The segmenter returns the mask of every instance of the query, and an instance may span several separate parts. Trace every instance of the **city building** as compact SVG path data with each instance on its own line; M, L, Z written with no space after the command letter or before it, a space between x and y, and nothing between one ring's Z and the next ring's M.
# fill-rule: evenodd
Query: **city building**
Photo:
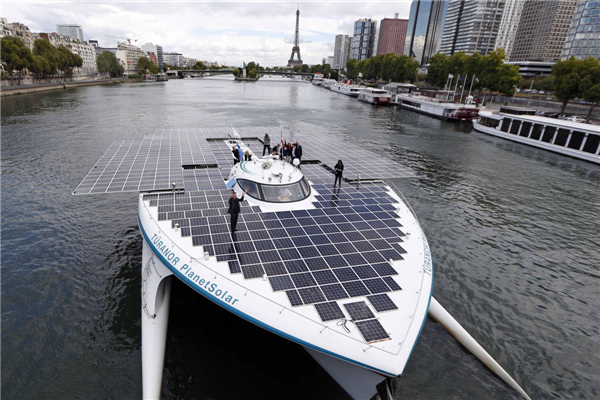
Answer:
M328 64L332 67L333 67L334 61L334 56L328 56L326 59L326 64Z
M352 38L347 35L339 34L341 35L336 35L334 47L334 60L332 66L332 68L337 70L346 68L346 64L350 57L351 52Z
M555 0L551 1L529 0L523 5L520 19L510 55L510 61L551 61L560 59L577 4L577 0Z
M81 41L77 39L54 32L50 33L39 33L40 38L49 42L56 47L63 46L69 49L72 53L76 54L82 58L82 67L73 69L75 74L86 75L94 75L98 73L96 64L97 50L93 45L85 41Z
M502 18L505 0L450 0L448 6L440 48L440 52L449 55L449 56L462 51L470 55L477 52L483 55L487 55L495 49L495 44L498 33L500 23Z
M496 49L503 48L507 56L506 61L510 61L513 46L516 34L518 29L522 11L525 0L506 0L502 18L499 28L495 46Z
M363 60L373 56L375 48L375 39L377 28L377 22L370 19L360 19L355 22L354 27L354 34L352 42L352 48L350 57L359 60Z
M172 66L180 67L181 65L182 59L183 57L181 53L171 52L164 52L163 55L163 60L164 64L166 64Z
M11 36L19 38L32 52L33 50L35 40L40 38L39 33L32 33L27 26L23 24L18 22L14 23L7 23L6 19L3 19L2 24L2 37L7 36Z
M118 43L116 55L124 69L124 73L128 75L133 74L138 72L138 61L140 57L145 57L145 54L139 47L128 44L122 43Z
M70 37L74 39L78 39L80 41L84 41L82 29L81 25L73 24L56 24L56 32L61 35Z
M428 64L428 60L439 51L448 7L448 1L416 0L412 2L410 11L405 44L404 54L414 58L422 65Z
M561 59L565 60L573 56L578 59L584 59L591 56L600 59L600 1L596 1L578 0L576 9L572 23L570 26L564 48L561 55Z
M99 43L98 40L88 40L88 43L91 44L94 48L98 48L99 47Z
M379 30L377 45L377 54L383 54L392 53L400 56L404 54L406 37L408 25L408 19L399 19L397 12L392 20L392 18L385 18L381 20Z
M516 65L519 66L519 73L523 78L528 79L536 77L546 77L550 75L552 66L555 64L555 61L517 61L513 62L507 62L506 64Z
M147 43L142 46L142 50L147 53L152 52L156 55L158 68L162 71L164 67L164 58L162 46L158 45L154 45L153 43Z

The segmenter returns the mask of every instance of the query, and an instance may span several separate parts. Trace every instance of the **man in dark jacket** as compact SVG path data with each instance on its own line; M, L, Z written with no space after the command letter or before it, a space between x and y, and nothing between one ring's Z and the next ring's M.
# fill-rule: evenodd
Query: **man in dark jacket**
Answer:
M232 192L231 197L229 200L229 208L227 213L231 215L231 233L235 233L238 218L240 210L240 202L244 200L244 194L247 194L244 190L242 197L238 199L236 192Z
M299 159L299 160L301 164L302 154L302 147L299 143L297 140L296 145L295 157Z
M232 148L232 152L234 160L234 165L240 162L240 159L241 155L240 155L238 150L236 146L233 146Z
M339 179L339 187L341 187L341 183L344 167L342 160L338 160L338 162L335 166L334 168L335 170L335 176L334 187L335 187Z

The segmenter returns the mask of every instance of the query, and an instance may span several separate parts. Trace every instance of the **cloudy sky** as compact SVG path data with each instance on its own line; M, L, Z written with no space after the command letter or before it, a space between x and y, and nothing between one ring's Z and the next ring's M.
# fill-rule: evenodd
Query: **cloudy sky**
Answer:
M0 14L10 22L22 22L34 32L53 32L56 24L76 23L82 26L85 39L97 39L102 47L115 47L118 39L113 37L136 38L139 45L149 42L162 45L165 52L181 52L185 56L203 60L225 62L229 65L239 65L243 61L256 61L265 66L286 65L291 53L295 26L295 12L298 4L300 8L301 55L304 62L310 64L320 64L324 57L333 56L333 44L336 34L352 34L354 20L361 18L370 18L380 20L385 17L393 18L395 12L399 13L400 18L408 18L411 0L391 2L323 2L235 2L165 1L142 2L112 1L46 2L22 0L14 1L2 1Z

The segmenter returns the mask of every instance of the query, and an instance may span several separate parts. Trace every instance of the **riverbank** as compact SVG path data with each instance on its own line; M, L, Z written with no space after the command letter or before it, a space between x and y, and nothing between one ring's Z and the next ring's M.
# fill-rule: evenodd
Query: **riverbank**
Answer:
M3 87L0 90L0 95L3 97L21 94L33 93L61 89L65 89L97 85L114 84L123 83L142 82L142 78L136 79L128 79L118 78L114 79L92 80L76 82L52 83L44 84L26 85Z

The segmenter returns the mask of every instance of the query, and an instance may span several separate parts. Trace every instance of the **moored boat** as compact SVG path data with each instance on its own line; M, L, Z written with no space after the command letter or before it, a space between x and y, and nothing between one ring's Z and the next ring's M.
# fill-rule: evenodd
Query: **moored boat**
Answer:
M359 91L365 87L346 83L336 83L338 84L333 84L330 86L330 90L343 94L353 97L358 97Z
M453 121L471 121L477 117L479 110L475 104L468 104L454 103L420 95L417 93L410 94L400 93L396 95L396 104L402 108L414 111L435 117Z
M370 88L366 87L359 91L358 100L372 104L390 104L391 100L391 93L385 90L376 88Z
M501 107L500 112L480 111L478 120L473 120L473 128L477 131L543 149L595 163L600 164L600 128L594 125L562 120L535 115L536 111L514 107Z

